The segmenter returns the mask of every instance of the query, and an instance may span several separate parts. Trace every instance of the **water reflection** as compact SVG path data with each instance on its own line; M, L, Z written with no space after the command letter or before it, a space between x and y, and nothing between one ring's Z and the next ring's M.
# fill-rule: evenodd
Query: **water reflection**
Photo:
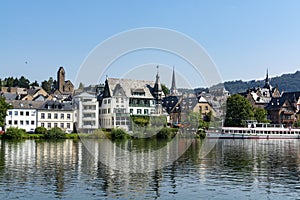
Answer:
M178 199L182 198L229 199L237 198L250 199L264 198L281 199L294 199L299 197L300 157L299 140L220 140L216 141L208 140L204 141L194 140L185 154L173 163L161 169L144 173L133 173L129 170L115 170L100 162L104 151L116 165L125 168L136 166L146 167L150 163L136 163L139 158L119 156L118 153L119 149L126 149L132 152L137 152L144 156L141 160L154 161L147 157L148 153L165 145L169 141L133 140L126 140L108 144L105 140L92 140L83 142L70 140L56 141L39 141L29 140L18 142L0 141L0 199L12 199L16 198L29 199L52 198L75 199L97 199L101 198L108 199L114 198L129 199ZM202 154L202 147L209 143L217 143L205 158ZM125 159L127 162L119 162L120 158ZM132 163L128 162L132 159Z

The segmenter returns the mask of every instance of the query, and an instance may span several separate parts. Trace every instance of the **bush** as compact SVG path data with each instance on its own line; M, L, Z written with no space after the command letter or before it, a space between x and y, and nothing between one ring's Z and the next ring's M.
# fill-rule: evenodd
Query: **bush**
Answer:
M46 132L45 136L46 138L55 139L61 139L65 138L65 134L66 135L59 127L55 127L51 129Z
M44 127L37 127L35 130L35 134L46 134L47 133L47 129Z
M176 135L177 129L173 128L172 129L170 128L163 128L157 133L156 137L159 138L164 138L166 139L174 137Z
M110 133L111 139L124 139L129 137L129 136L123 129L117 128L115 128L111 130L111 135Z
M26 132L24 129L20 129L15 127L11 127L9 128L8 128L3 136L4 139L22 139Z

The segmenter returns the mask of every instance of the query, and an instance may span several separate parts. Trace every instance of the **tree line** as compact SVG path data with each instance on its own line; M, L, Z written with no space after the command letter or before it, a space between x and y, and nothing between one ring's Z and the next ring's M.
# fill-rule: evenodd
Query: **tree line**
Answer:
M3 79L0 79L0 88L5 87L11 88L12 87L17 87L30 89L28 88L33 87L42 87L46 92L51 93L55 91L57 87L57 81L55 80L51 77L47 80L42 81L40 85L37 80L30 82L26 77L22 76L19 78L11 76L12 77L7 77Z

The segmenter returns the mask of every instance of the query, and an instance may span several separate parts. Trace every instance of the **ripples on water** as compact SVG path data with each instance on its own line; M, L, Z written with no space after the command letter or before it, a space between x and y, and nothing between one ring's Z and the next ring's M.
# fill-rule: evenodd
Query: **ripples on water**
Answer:
M299 140L221 140L217 141L209 140L204 142L216 144L206 157L201 156L203 141L195 140L185 154L171 165L155 171L139 174L113 170L102 164L99 159L92 156L82 142L76 142L72 140L56 141L41 141L27 140L19 142L0 141L0 199L45 199L49 198L74 199L192 199L298 199L300 194L299 169L300 164L299 151ZM156 141L144 140L143 142L137 141L130 141L131 151L146 152L158 146L165 145L165 142L160 143ZM125 149L129 145L128 141L124 141L117 144ZM103 146L103 141L96 141Z

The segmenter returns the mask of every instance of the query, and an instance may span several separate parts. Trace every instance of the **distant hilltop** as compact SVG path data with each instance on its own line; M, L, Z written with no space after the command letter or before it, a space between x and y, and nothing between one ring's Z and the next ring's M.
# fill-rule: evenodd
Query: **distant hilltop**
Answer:
M287 92L300 91L300 71L296 71L295 73L283 74L280 76L278 76L270 78L270 82L274 87L278 87L279 91L282 92L282 91ZM241 93L245 91L250 88L257 87L263 87L265 83L265 80L261 79L263 80L259 80L243 81L242 80L228 81L224 82L224 86L227 91L231 94ZM218 85L214 86L212 88L220 86Z

